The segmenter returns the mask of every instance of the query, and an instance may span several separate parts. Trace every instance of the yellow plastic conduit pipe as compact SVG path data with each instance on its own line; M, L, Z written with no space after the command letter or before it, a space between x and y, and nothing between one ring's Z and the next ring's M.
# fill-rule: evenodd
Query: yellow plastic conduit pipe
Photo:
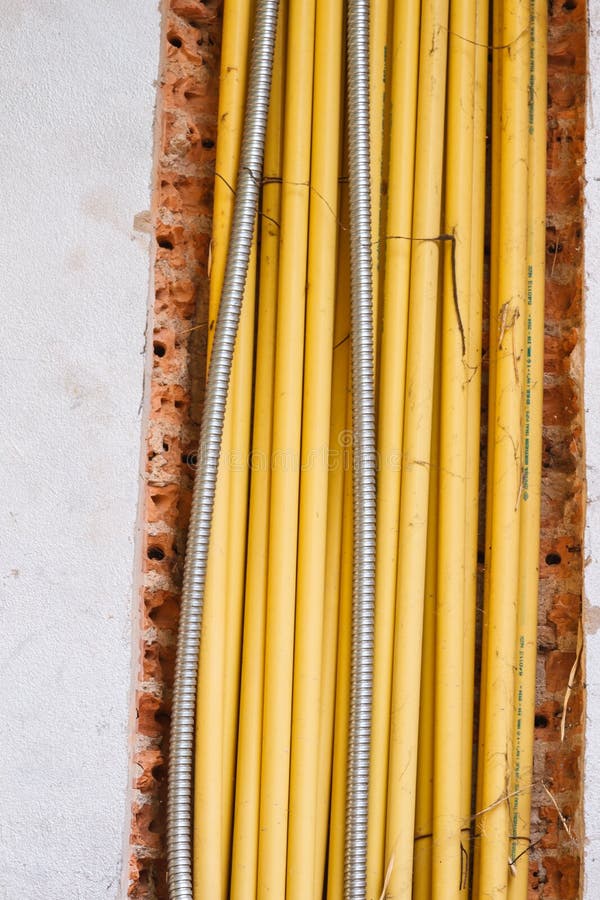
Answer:
M447 237L443 245L444 269L442 312L442 355L440 421L439 519L435 662L435 711L432 862L432 900L457 900L468 889L468 861L462 841L461 777L449 777L449 772L463 773L462 735L464 630L466 459L467 449L467 385L471 374L467 362L468 317L471 262L475 45L475 0L452 0L450 14L447 128L446 132L444 233Z
M232 370L230 391L231 423L230 446L223 453L229 472L227 531L227 553L221 564L226 569L225 652L223 699L223 733L222 868L222 885L227 889L230 869L239 704L241 653L247 534L248 487L249 471L248 460L250 444L254 351L257 255L256 238L251 254ZM244 71L247 63L244 58L241 79L238 74L238 90L245 86ZM226 160L227 168L231 160Z
M248 72L250 36L256 0L228 0L224 7L219 78L218 135L216 152L212 231L211 239L208 330L207 339L207 369L210 361L225 269L233 212L236 182L240 155Z
M249 263L245 293L240 320L231 381L231 449L224 461L230 470L229 498L227 520L228 543L227 558L221 562L226 571L225 618L226 622L223 697L224 730L223 737L223 822L222 884L227 888L230 872L237 742L238 730L242 635L246 562L249 469L248 462L250 447L254 352L257 261L256 230Z
M223 599L226 589L226 563L229 481L226 458L231 444L231 404L228 403L223 434L223 454L220 458L207 569L202 630L202 651L199 656L194 753L193 882L195 896L209 890L214 897L224 897L223 864L225 853L223 838L224 800L222 763L224 747L224 700L226 608Z
M350 700L351 640L352 610L352 517L350 513L352 506L352 465L345 470L341 567L340 575L339 624L337 655L337 671L335 709L335 723L333 757L333 770L326 900L344 900L344 830L346 815L346 779ZM351 399L349 390L348 394L347 423L351 422Z
M481 849L481 820L479 813L483 808L482 799L484 758L483 747L485 731L488 635L489 592L492 533L492 516L494 492L493 478L495 411L496 373L499 300L498 295L500 179L502 152L501 130L499 126L501 119L502 89L502 62L505 54L502 48L503 30L503 7L501 1L493 4L492 41L491 178L490 269L490 303L488 342L488 387L485 519L485 535L480 678L480 695L477 746L477 769L474 835L473 895L478 898Z
M288 11L288 40L284 118L281 219L273 424L269 554L266 627L258 880L257 898L283 897L285 893L288 822L289 756L291 725L299 494L299 471L304 343L306 270L307 258L313 78L315 0L290 0Z
M283 64L285 57L286 23L286 4L281 4L278 19L270 105L266 136L262 200L259 299L255 381L246 582L242 654L241 688L230 896L232 900L240 900L256 894L261 760L266 590L268 551L274 357L275 342L281 184L281 125L283 113Z
M474 89L472 218L471 256L466 334L468 379L466 384L467 400L467 457L465 511L465 562L463 688L462 721L461 809L463 844L469 840L470 854L474 858L472 811L473 776L475 657L478 584L477 565L479 510L479 486L481 451L480 427L483 299L483 275L485 223L486 155L489 8L487 3L478 3L476 11L476 35Z
M433 766L435 721L434 712L436 659L435 654L436 618L439 478L440 397L441 343L441 324L438 319L436 334L433 413L431 448L431 480L429 496L427 557L426 570L423 631L423 643L420 682L420 698L416 798L414 835L413 888L412 900L431 900L432 870L433 804ZM443 284L443 270L440 266L440 294Z
M373 317L375 325L375 351L377 359L380 306L380 289L383 279L385 264L385 244L381 241L382 217L385 213L385 197L382 192L382 183L384 179L385 149L385 138L389 131L388 122L389 116L386 116L386 95L389 89L388 83L389 49L388 42L391 11L389 0L369 0L369 62L370 116L371 208L373 251Z
M511 49L503 54L502 73L501 133L502 137L499 216L499 242L497 334L492 353L496 353L495 416L490 439L494 445L493 474L493 498L488 609L488 645L486 662L485 713L482 753L482 784L481 847L479 897L497 899L506 898L509 872L508 862L510 821L508 804L496 802L509 793L512 773L514 674L518 589L519 525L522 488L521 439L521 395L524 367L524 327L526 304L528 143L527 101L529 48L528 33L528 6L521 0L505 0L503 7L502 46Z
M409 898L412 880L419 699L418 683L420 675L426 559L434 367L434 353L438 299L439 238L442 195L443 140L431 138L443 134L446 93L446 70L448 27L448 0L432 0L423 6L421 25L415 190L407 360L397 593L391 719L385 868L390 867L388 897Z
M351 455L349 443L351 411L349 394L350 330L349 287L349 233L344 224L348 222L348 179L342 179L341 190L335 311L333 343L332 396L331 405L330 438L331 467L328 484L326 567L321 677L318 803L317 824L315 834L316 857L315 868L315 897L321 897L324 890L326 861L329 837L330 807L332 793L334 725L337 707L336 688L337 673L340 665L338 658L338 629L340 614L340 584L342 561L342 543L347 465ZM343 785L342 781L341 806L343 817Z
M327 527L327 496L329 465L329 440L331 405L334 305L336 290L336 255L342 85L343 0L317 0L312 132L311 191L309 225L308 268L302 424L302 442L296 602L296 626L294 651L293 704L286 896L290 900L306 900L315 877L315 832L317 821L320 711Z
M222 763L225 756L225 695L227 610L223 598L227 596L229 532L230 463L233 435L233 402L231 392L227 403L209 549L203 622L203 650L199 662L196 709L194 800L194 890L209 890L219 897L225 894L224 873L226 863L225 834L228 817ZM208 319L207 365L209 365L220 298L223 284L234 201L234 193L239 161L248 70L249 33L254 4L248 0L235 0L228 6L224 17L219 108L219 120L225 127L219 128L216 165L217 176L215 184ZM239 348L234 354L231 383L240 382ZM252 277L245 287L245 302L255 291ZM219 826L215 828L214 811L219 810Z
M543 388L546 189L547 5L541 0L530 0L529 9L530 45L528 143L529 163L528 184L527 291L525 331L525 367L523 393L522 503L520 516L519 589L517 635L517 659L514 700L514 748L511 808L511 839L509 856L512 864L508 893L509 900L526 900L528 887L529 852L535 701L541 481Z
M383 884L385 868L384 863L391 682L395 614L402 443L411 247L419 39L420 3L394 4L390 82L391 141L388 177L389 195L385 235L381 235L386 245L383 299L378 419L378 439L379 468L378 477L374 672L369 799L369 826L367 872L367 897L378 898Z

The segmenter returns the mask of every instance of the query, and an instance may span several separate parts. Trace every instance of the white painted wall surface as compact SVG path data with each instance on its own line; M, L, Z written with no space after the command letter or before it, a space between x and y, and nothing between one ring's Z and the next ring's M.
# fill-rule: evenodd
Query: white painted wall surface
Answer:
M600 3L588 2L589 30L588 60L589 69L586 152L586 207L585 272L586 291L585 314L585 413L587 486L586 561L584 587L585 673L587 710L586 714L584 802L585 827L584 894L586 900L597 900L600 880L600 406L599 399L600 377Z
M0 900L90 900L123 897L121 873L128 814L128 735L131 665L131 611L139 464L144 335L149 279L148 238L133 232L133 215L149 207L155 79L158 71L159 21L157 0L0 0L0 386L0 743Z

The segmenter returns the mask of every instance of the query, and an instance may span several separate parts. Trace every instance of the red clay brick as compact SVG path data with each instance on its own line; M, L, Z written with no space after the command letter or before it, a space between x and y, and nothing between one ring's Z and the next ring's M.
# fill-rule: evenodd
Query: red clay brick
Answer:
M142 593L140 670L134 759L136 770L134 806L132 812L129 896L135 900L166 898L166 868L164 838L169 712L183 558L193 472L189 459L197 444L206 343L207 276L212 210L222 0L166 0L163 11L162 57L157 116L158 141L152 210L155 238L154 282L155 301L149 329L153 364L148 392L150 403L147 437L145 508L144 588Z
M560 857L548 856L544 859L544 867L547 875L547 879L542 896L547 900L575 900L579 895L580 873L580 861L577 855L569 853L563 853Z
M564 635L572 635L577 632L577 627L580 616L581 604L581 594L576 594L567 593L565 594L556 594L553 598L552 606L548 612L548 619L555 624L559 636Z
M546 659L545 674L546 672L546 689L549 694L560 692L564 694L568 685L570 672L575 660L575 653L562 652L558 650L549 653Z

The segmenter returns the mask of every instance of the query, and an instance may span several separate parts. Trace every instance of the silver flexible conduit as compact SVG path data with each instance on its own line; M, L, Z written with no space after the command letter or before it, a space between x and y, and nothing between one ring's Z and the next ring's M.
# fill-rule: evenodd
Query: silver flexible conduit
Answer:
M366 876L368 801L373 673L376 507L376 470L371 230L369 108L369 0L348 0L347 48L351 274L352 406L353 438L353 573L351 679L351 699L347 783L344 883L344 900L363 900L366 896Z
M167 834L169 900L193 900L191 839L192 835L192 779L197 673L201 634L206 570L222 435L232 362L259 200L278 8L278 0L258 0L256 12L238 182L225 274L209 368L199 445L198 468L195 481L186 553L174 686L170 746Z

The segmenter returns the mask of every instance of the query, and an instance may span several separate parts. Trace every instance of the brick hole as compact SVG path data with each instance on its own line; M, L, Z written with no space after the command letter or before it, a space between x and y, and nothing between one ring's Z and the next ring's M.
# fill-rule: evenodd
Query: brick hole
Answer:
M157 242L158 246L164 249L171 251L173 250L174 246L172 241L165 237L157 237Z
M157 508L163 508L169 505L170 500L169 496L161 493L157 493L155 494L151 494L150 498Z
M194 467L197 465L197 453L189 453L187 454L182 454L181 459L182 463L189 466Z
M164 357L166 352L166 347L164 343L157 341L153 342L153 349L154 355L160 358Z
M547 248L547 252L552 255L554 255L563 251L563 244L559 242L553 242L548 244Z
M163 762L153 766L151 770L153 778L157 781L161 781L165 777L167 769Z
M543 468L548 469L552 466L552 443L546 439L547 440L543 440L542 465Z
M156 545L151 545L147 550L147 557L152 560L162 561L166 557L163 549Z
M548 725L548 718L544 715L540 714L535 716L534 721L534 728L546 728Z
M553 566L560 565L562 561L561 555L556 552L550 552L545 556L545 561L548 566Z
M167 36L168 43L177 48L181 48L183 43L180 37L174 33L169 33Z
M164 452L170 451L169 450L169 444L165 441L163 439L162 446Z
M170 721L170 714L164 711L160 711L155 714L155 720L161 728L165 734L168 732Z
M174 402L174 406L176 409L180 409L183 408L184 404L184 402L180 400L175 400Z
M566 0L562 7L565 11L572 11L576 9L577 7L577 0Z
M215 142L213 139L209 138L203 138L201 142L203 148L208 150L209 149L213 149L215 146Z

